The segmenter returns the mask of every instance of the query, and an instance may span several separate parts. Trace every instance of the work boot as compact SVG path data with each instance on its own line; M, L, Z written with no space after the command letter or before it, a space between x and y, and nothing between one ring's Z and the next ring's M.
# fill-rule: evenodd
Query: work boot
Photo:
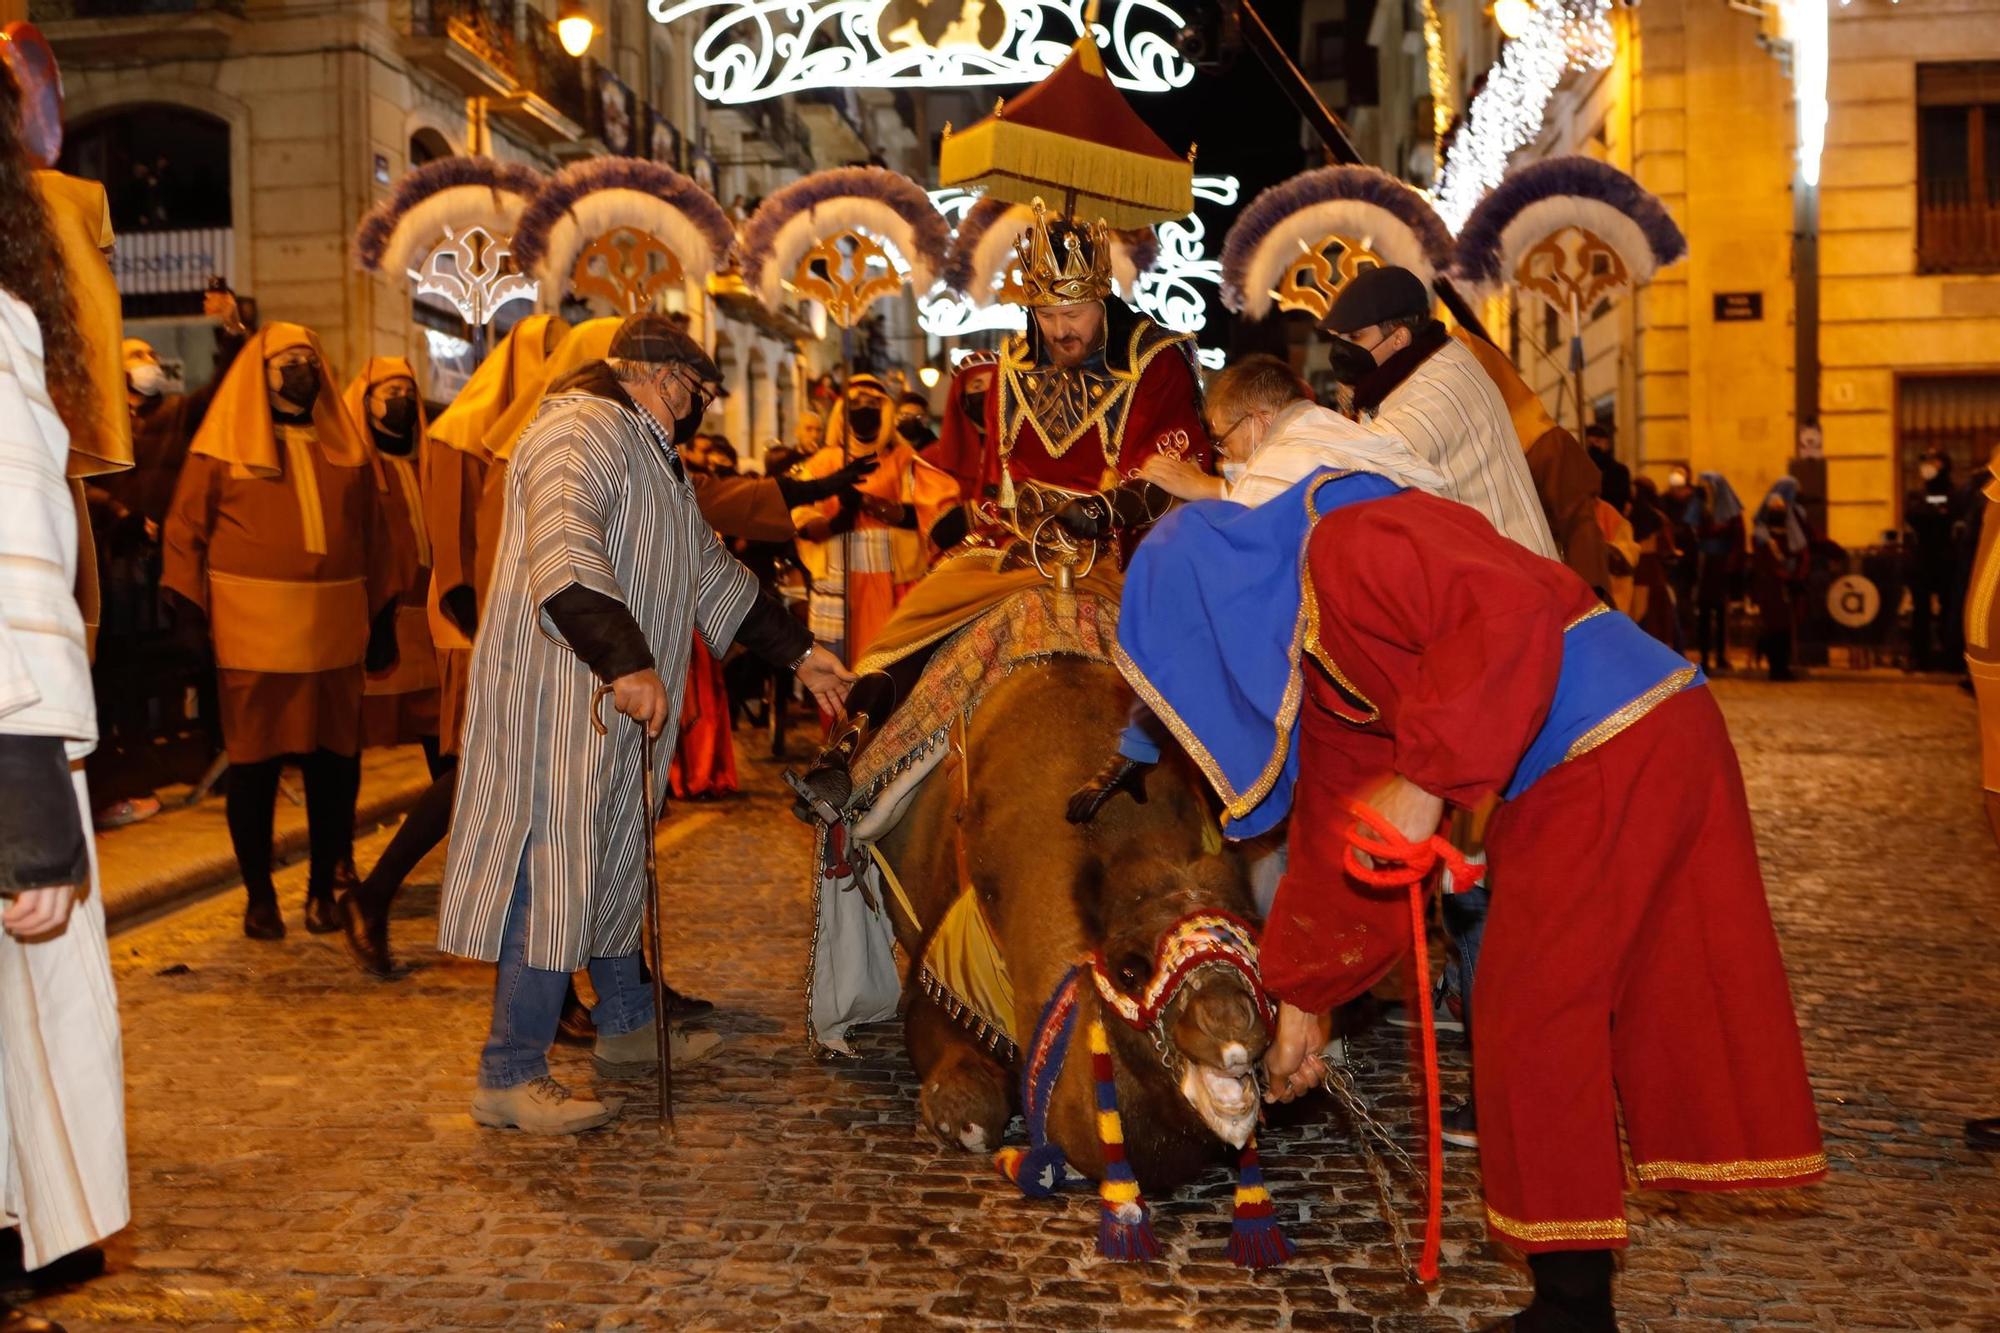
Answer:
M264 941L276 941L285 938L286 928L275 899L252 898L246 906L242 930L247 938Z
M330 892L320 893L309 893L305 901L304 920L306 928L311 934L328 934L342 929L340 913Z
M864 713L852 715L847 723L831 737L803 776L787 769L782 776L798 797L792 811L803 823L830 825L838 823L853 791L851 764L869 731L869 717Z
M651 1076L658 1068L656 1024L650 1022L634 1032L614 1036L598 1032L594 1048L593 1063L600 1078L631 1079ZM670 1026L671 1058L676 1069L701 1063L723 1043L720 1035L707 1032L690 1033L678 1027Z
M471 1114L476 1123L489 1128L515 1128L535 1134L572 1134L600 1127L614 1119L623 1104L622 1099L597 1100L578 1097L547 1075L504 1089L478 1089L471 1105Z
M364 906L359 891L350 891L339 896L336 902L346 945L351 956L363 972L381 979L392 979L395 975L395 966L389 950L387 913Z
M1491 1326L1491 1330L1514 1330L1518 1333L1618 1333L1611 1289L1613 1264L1609 1250L1582 1250L1531 1254L1528 1263L1534 1277L1535 1297L1528 1307L1510 1319Z

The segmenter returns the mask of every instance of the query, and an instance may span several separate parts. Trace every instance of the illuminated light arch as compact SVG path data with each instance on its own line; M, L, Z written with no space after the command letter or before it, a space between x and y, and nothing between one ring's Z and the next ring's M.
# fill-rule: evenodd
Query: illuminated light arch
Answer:
M649 13L663 25L697 18L705 24L692 46L696 90L711 101L740 104L808 90L865 87L1016 85L1038 82L1064 60L1087 28L1102 49L1106 73L1127 91L1166 92L1188 84L1195 70L1176 48L1173 37L1188 21L1164 0L1114 0L1108 22L1086 23L1086 0L760 0L649 0Z

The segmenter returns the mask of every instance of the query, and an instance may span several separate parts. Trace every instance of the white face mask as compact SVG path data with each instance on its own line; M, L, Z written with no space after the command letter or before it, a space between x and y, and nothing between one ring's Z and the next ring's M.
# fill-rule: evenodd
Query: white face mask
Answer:
M168 384L166 373L157 362L141 361L132 365L127 372L129 382L134 391L146 397L157 397L165 392Z
M1679 488L1687 485L1688 479L1685 473L1675 472L1669 475L1669 484L1670 488Z
M1233 461L1223 461L1220 465L1220 472L1226 484L1232 488L1238 484L1248 469L1246 463Z

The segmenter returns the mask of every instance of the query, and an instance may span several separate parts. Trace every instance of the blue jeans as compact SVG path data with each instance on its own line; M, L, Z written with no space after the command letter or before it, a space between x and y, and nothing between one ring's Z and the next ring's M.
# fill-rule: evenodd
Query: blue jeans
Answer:
M571 974L535 968L525 964L530 898L529 855L525 847L512 894L498 961L491 1028L480 1058L478 1080L480 1088L504 1089L548 1075L547 1054L557 1034ZM651 988L642 981L639 953L589 960L588 970L599 1000L590 1013L600 1035L617 1036L638 1030L653 1020Z
M1462 1018L1470 1026L1474 975L1490 903L1490 892L1483 883L1476 887L1442 896L1443 926L1457 947L1458 955L1446 968L1445 984L1460 996Z

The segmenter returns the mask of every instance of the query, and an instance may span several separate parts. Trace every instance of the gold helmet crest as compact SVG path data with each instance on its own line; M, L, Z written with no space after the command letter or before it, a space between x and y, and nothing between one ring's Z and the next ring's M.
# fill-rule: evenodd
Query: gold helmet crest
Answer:
M1089 225L1073 219L1051 218L1039 198L1033 206L1034 219L1015 242L1024 304L1032 308L1104 300L1112 294L1112 238L1107 223L1101 219Z

